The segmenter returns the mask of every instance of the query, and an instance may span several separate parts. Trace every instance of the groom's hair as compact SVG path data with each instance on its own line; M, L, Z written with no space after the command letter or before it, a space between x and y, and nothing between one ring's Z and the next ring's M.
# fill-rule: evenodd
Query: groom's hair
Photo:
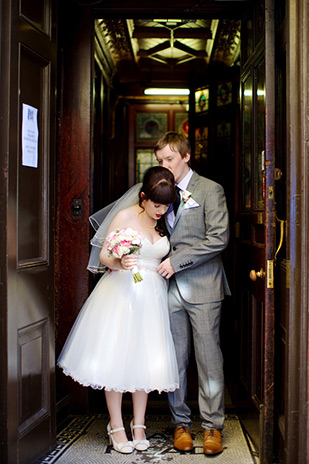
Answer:
M191 154L191 148L190 143L187 137L182 134L176 132L170 131L164 134L158 141L154 149L155 155L157 151L162 149L168 145L172 151L178 151L183 159L187 153Z

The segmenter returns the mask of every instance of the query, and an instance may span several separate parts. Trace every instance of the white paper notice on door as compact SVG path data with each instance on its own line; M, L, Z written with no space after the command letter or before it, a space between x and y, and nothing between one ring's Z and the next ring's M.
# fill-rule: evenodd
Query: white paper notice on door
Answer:
M38 109L26 104L23 104L22 111L22 165L25 166L37 168L38 166L38 137L39 135L37 118L38 116Z

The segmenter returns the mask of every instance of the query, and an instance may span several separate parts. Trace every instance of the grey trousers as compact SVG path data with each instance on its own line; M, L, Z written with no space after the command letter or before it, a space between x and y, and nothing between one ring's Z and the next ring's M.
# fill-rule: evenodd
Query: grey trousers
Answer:
M203 429L215 429L222 430L224 423L224 386L223 359L220 347L220 339L219 335L222 301L197 305L189 304L183 300L179 293L174 279L171 279L169 290L169 308L171 329L175 346L179 372L180 388L174 392L168 394L169 404L172 414L172 424L192 427L191 411L186 403L187 391L187 369L189 360L191 341L191 328L192 330L193 341L198 374L199 389L198 394L198 403Z

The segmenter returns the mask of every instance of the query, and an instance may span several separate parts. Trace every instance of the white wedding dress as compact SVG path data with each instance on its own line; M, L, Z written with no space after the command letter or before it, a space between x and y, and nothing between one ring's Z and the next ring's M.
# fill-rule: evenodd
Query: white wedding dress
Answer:
M153 244L145 236L138 260L137 266L143 280L135 284L131 271L115 271L103 275L84 305L69 335L57 363L64 372L82 385L98 389L114 390L120 392L134 392L138 390L149 392L154 390L163 391L173 391L179 387L178 371L175 352L170 328L167 301L167 282L157 273L156 268L169 249L168 237L162 237Z

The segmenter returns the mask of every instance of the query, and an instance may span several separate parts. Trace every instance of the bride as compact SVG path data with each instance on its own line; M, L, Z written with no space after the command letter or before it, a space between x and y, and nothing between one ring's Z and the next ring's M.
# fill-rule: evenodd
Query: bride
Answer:
M116 451L123 453L131 453L135 449L141 451L148 449L149 443L145 435L145 415L148 393L154 390L169 392L179 388L179 383L176 356L170 330L167 301L167 284L164 278L157 272L156 268L169 251L169 240L164 218L169 206L175 199L176 194L173 174L165 168L157 166L147 170L138 195L139 202L117 212L111 220L107 229L104 225L96 235L103 244L99 252L100 264L108 268L85 303L70 333L58 360L58 364L64 372L82 385L105 390L106 401L110 419L107 429L110 442ZM139 254L128 254L118 257L108 251L108 238L117 231L126 229L142 237L142 244ZM132 441L128 440L124 427L121 408L123 392L132 392L133 416L130 424ZM142 280L136 282L131 275L136 266Z

